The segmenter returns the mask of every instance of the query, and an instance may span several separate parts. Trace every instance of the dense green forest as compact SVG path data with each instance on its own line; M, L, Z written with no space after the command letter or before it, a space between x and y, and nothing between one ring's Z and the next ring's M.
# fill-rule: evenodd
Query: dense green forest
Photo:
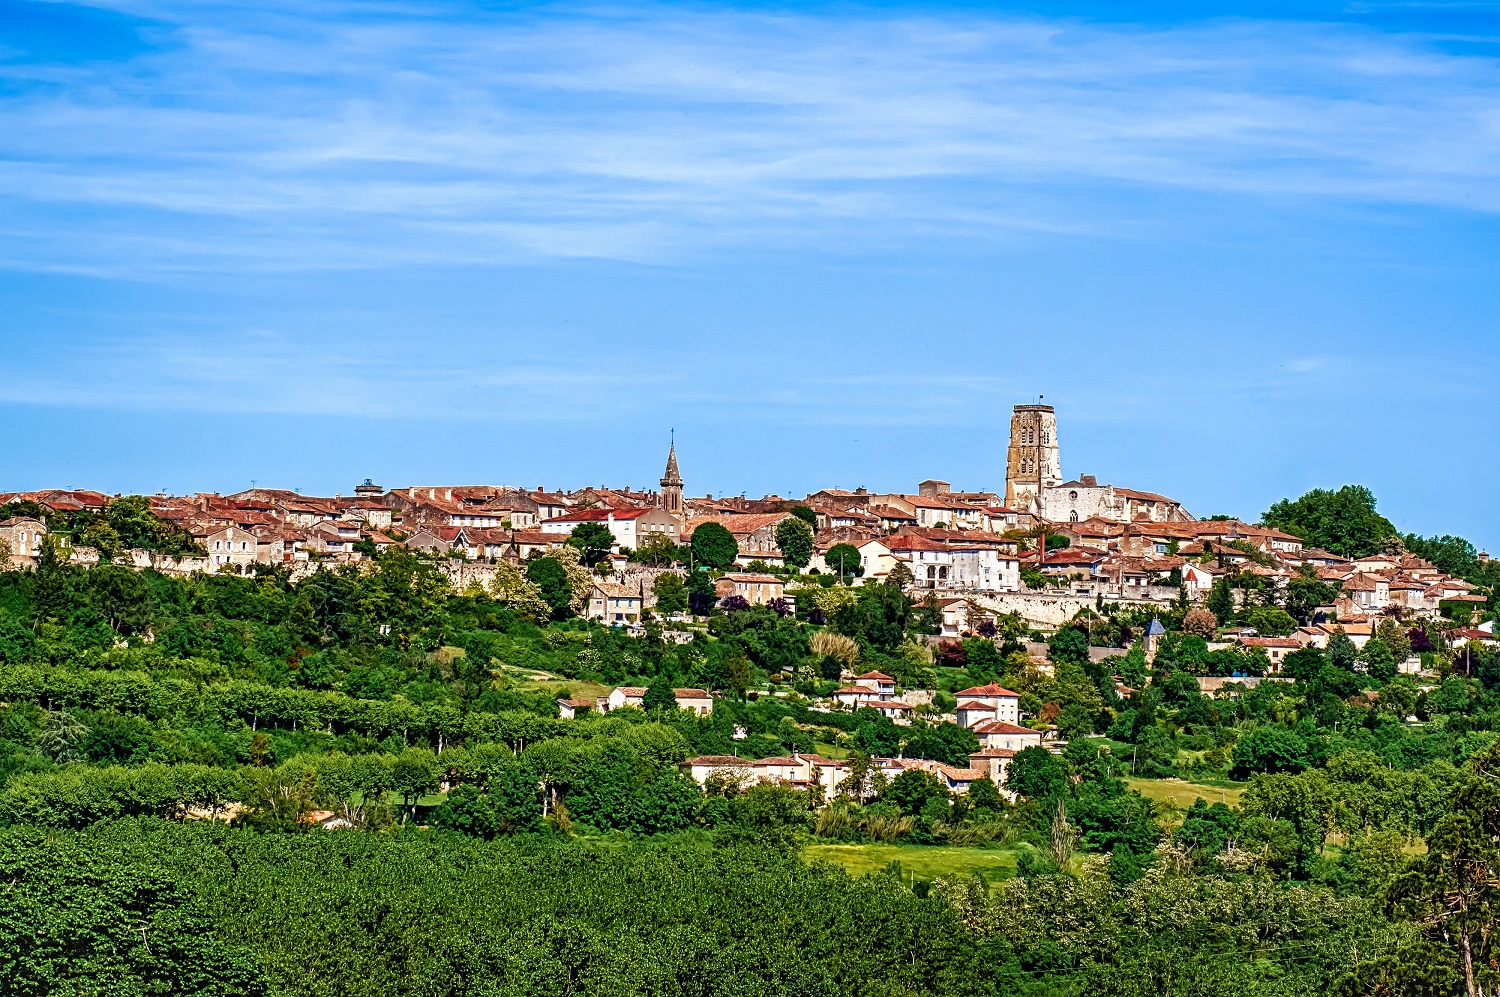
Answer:
M293 584L283 572L177 578L106 564L84 570L46 556L35 570L0 572L0 878L0 976L11 993L970 994L1004 989L1037 994L1452 994L1500 983L1494 930L1500 814L1500 658L1478 644L1455 651L1420 626L1391 623L1360 652L1345 638L1289 656L1287 681L1206 697L1193 676L1253 671L1257 662L1210 651L1185 603L1161 616L1170 629L1152 666L1133 642L1147 619L1103 604L1050 638L1051 675L1030 663L1016 619L994 620L991 635L926 647L933 611L887 583L808 591L794 613L765 607L720 607L682 643L656 622L633 634L572 618L565 599L540 611L513 591L454 590L434 563L395 549L368 566L322 570ZM867 758L900 754L965 766L976 738L932 711L901 727L873 711L818 712L809 699L857 662L938 694L997 679L1019 689L1025 713L1053 719L1070 741L1064 755L1029 748L1014 759L1006 788L980 781L959 797L918 769L886 782ZM776 755L792 751L847 754L852 776L831 805L786 786L695 785L678 768L692 754ZM866 877L804 857L810 842L1010 853L1013 877L917 876L895 864ZM622 682L649 687L648 708L560 720L555 698ZM1137 791L1146 780L1193 779L1206 799L1172 810ZM674 709L672 686L709 687L720 694L711 717ZM1224 624L1299 608L1245 595L1222 608ZM1425 653L1439 680L1422 685L1388 667L1398 652ZM1092 661L1089 645L1118 645L1118 658Z

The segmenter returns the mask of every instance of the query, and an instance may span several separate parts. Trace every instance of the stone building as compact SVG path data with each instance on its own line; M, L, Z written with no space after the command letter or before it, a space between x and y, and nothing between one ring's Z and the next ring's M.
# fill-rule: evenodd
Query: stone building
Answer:
M660 482L661 489L658 500L658 507L670 515L682 519L684 515L683 494L683 480L679 472L674 440L670 446L665 472Z
M1094 475L1082 475L1075 480L1044 487L1040 494L1039 512L1042 517L1051 522L1063 523L1087 521L1091 519L1122 523L1147 522L1190 522L1194 519L1178 502L1165 496L1106 484L1100 485Z
M1043 489L1062 482L1055 412L1051 405L1014 405L1011 422L1010 441L1007 457L1005 507L1021 511L1036 512Z

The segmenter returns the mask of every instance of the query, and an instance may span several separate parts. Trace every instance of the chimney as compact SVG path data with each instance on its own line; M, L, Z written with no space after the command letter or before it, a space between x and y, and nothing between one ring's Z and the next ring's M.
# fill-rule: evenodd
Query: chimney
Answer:
M1080 475L1080 483L1087 487L1097 487L1097 476L1090 474L1088 475Z

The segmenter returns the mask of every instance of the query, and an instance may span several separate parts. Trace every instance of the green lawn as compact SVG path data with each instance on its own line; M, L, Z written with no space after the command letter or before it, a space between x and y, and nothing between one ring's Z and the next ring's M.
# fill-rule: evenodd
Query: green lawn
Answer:
M835 759L843 759L848 757L849 753L847 749L837 747L831 744L824 742L815 742L814 747L814 752L826 758Z
M1245 787L1237 784L1219 783L1201 783L1187 782L1180 779L1147 779L1126 777L1125 781L1130 788L1138 791L1149 799L1168 803L1180 810L1186 810L1191 807L1196 798L1202 797L1207 803L1224 802L1232 807L1237 805Z
M904 873L928 881L940 876L968 876L976 873L981 874L990 882L1014 876L1018 853L1017 849L995 849L883 844L809 844L802 849L802 856L806 862L829 862L839 865L853 875L859 876L880 871L893 861L899 861Z
M548 679L544 680L534 680L518 681L512 688L520 692L543 692L558 695L566 688L575 699L594 699L608 695L612 690L611 686L577 680Z

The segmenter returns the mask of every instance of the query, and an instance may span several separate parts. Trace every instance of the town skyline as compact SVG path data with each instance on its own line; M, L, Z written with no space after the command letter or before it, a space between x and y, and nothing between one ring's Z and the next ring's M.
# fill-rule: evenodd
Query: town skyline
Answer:
M127 482L146 478L125 476L126 488L73 481L29 484L0 479L0 493L34 492L48 489L94 491L109 495L190 495L199 493L229 495L255 489L276 489L308 496L353 496L358 484L373 482L386 488L415 489L454 487L495 487L568 493L594 488L655 492L658 474L648 468L660 466L661 452L642 458L649 462L623 479L577 472L573 477L564 469L552 475L499 472L487 479L477 474L418 480L377 473L340 477L330 470L312 476L313 487L258 477L226 481L216 487L191 479L185 471L169 477L183 483L180 487L130 488ZM707 498L783 499L792 504L826 488L862 489L873 494L915 492L919 481L931 479L951 483L956 491L989 492L1003 497L1008 494L1007 455L1011 439L997 429L994 468L979 468L974 477L956 474L900 472L903 461L894 461L897 468L851 480L825 480L808 471L781 477L800 479L791 487L756 492L752 483L736 489L698 480L695 474L696 450L686 450L686 495ZM1097 448L1075 447L1073 441L1083 435L1064 411L1058 436L1063 452L1060 481L1088 476L1102 484L1169 495L1197 518L1226 515L1254 524L1273 503L1319 487L1333 491L1345 485L1369 485L1366 479L1316 481L1276 495L1268 482L1251 482L1265 498L1256 508L1246 508L1244 497L1237 506L1205 504L1194 499L1199 489L1157 488L1157 483L1127 472L1118 476L1085 470L1086 457L1072 458L1079 449L1087 455ZM1373 488L1381 510L1404 534L1465 536L1482 548L1493 546L1485 529L1468 532L1445 525L1440 508L1393 509L1379 490ZM648 439L624 454L614 453L605 464L616 466L630 462L636 451L650 448ZM677 453L679 432L673 427L661 434L667 447ZM1018 409L1031 406L1039 395L1017 405ZM920 461L903 462L914 468L930 462ZM711 456L717 448L710 446L706 454Z

